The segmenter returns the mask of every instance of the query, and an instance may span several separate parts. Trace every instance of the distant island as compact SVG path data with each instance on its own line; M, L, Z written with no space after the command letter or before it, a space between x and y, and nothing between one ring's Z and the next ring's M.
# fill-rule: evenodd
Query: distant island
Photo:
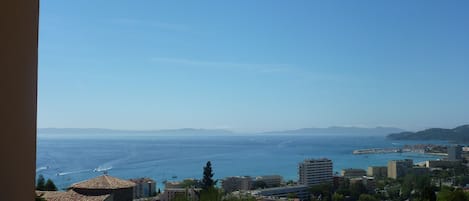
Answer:
M404 130L399 128L387 127L376 127L372 128L356 127L345 127L333 126L335 127L319 128L304 128L291 130L277 131L263 132L266 134L325 134L330 135L328 134L339 135L374 135L378 136L379 135L383 136L390 133L403 132Z
M469 142L469 125L463 125L452 129L436 128L432 128L416 132L403 132L390 134L386 137L389 139L396 140L443 140L452 141L465 142Z
M106 135L110 134L117 135L138 134L145 135L242 135L247 134L252 135L283 135L287 134L298 135L355 135L378 136L384 136L390 133L394 133L403 132L404 130L398 128L388 127L362 128L364 127L344 127L334 126L336 127L318 128L304 128L289 130L278 131L258 132L250 133L248 132L244 133L234 132L229 130L219 129L184 128L178 129L145 130L123 130L115 129L93 128L38 128L38 134L59 135L88 134L99 134Z
M227 130L219 129L206 129L190 128L172 129L150 130L123 130L115 129L93 128L38 128L37 130L38 134L149 134L147 135L156 134L232 134L233 132Z

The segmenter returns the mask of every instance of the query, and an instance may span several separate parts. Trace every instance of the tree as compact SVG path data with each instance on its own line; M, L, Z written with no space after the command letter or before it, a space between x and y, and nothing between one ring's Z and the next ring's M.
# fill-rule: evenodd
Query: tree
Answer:
M352 199L353 200L358 200L361 194L364 194L368 192L366 188L362 182L355 182L357 183L352 183L350 186L350 191Z
M213 175L214 175L212 171L211 163L209 160L204 167L203 173L202 188L203 190L207 190L211 188L218 182L213 180Z
M459 189L452 191L452 190L448 188L444 188L438 193L437 200L440 201L468 201L469 199L469 198L463 191Z
M57 187L56 186L51 179L48 179L45 185L45 190L48 191L57 191Z
M221 201L222 199L222 193L216 188L212 186L207 189L202 190L200 193L200 201Z
M344 195L338 193L334 193L332 196L332 201L344 201L345 199Z
M44 191L45 189L45 180L42 174L40 176L39 174L36 184L36 190Z
M420 198L421 200L426 201L436 201L436 197L435 190L436 192L436 187L431 186L428 186L424 187L421 193Z
M327 201L331 200L332 194L332 185L329 183L325 183L321 184L312 186L310 190L311 192L314 196L319 198L324 201L324 200Z
M371 195L367 194L361 194L358 201L379 201L378 199Z
M350 180L346 178L345 178L343 182L340 182L338 187L336 191L339 194L341 194L345 196L349 196L350 194Z

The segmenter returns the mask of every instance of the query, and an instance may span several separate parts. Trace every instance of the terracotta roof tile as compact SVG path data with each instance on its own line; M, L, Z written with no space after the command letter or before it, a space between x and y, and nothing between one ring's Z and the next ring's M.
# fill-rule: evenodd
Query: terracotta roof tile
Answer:
M89 196L80 194L72 190L70 190L66 192L56 191L36 191L37 195L42 197L43 198L47 201L106 201L110 196L109 194L97 196Z
M72 190L73 188L90 189L114 189L127 188L134 187L135 183L130 181L121 179L107 175L102 175L82 182L76 183L71 186Z

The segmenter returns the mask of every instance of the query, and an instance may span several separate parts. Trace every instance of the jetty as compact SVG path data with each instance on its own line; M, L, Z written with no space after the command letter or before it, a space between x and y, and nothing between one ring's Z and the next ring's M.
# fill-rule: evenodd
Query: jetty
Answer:
M361 149L355 150L354 149L353 154L376 154L393 153L402 153L402 149L400 148L372 148L368 149Z

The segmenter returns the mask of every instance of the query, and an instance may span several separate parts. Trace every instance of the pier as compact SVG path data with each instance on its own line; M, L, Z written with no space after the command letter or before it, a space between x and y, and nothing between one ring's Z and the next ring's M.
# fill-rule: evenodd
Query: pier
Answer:
M376 154L393 153L401 153L403 152L401 148L373 148L369 149L361 149L355 150L354 149L353 154Z

